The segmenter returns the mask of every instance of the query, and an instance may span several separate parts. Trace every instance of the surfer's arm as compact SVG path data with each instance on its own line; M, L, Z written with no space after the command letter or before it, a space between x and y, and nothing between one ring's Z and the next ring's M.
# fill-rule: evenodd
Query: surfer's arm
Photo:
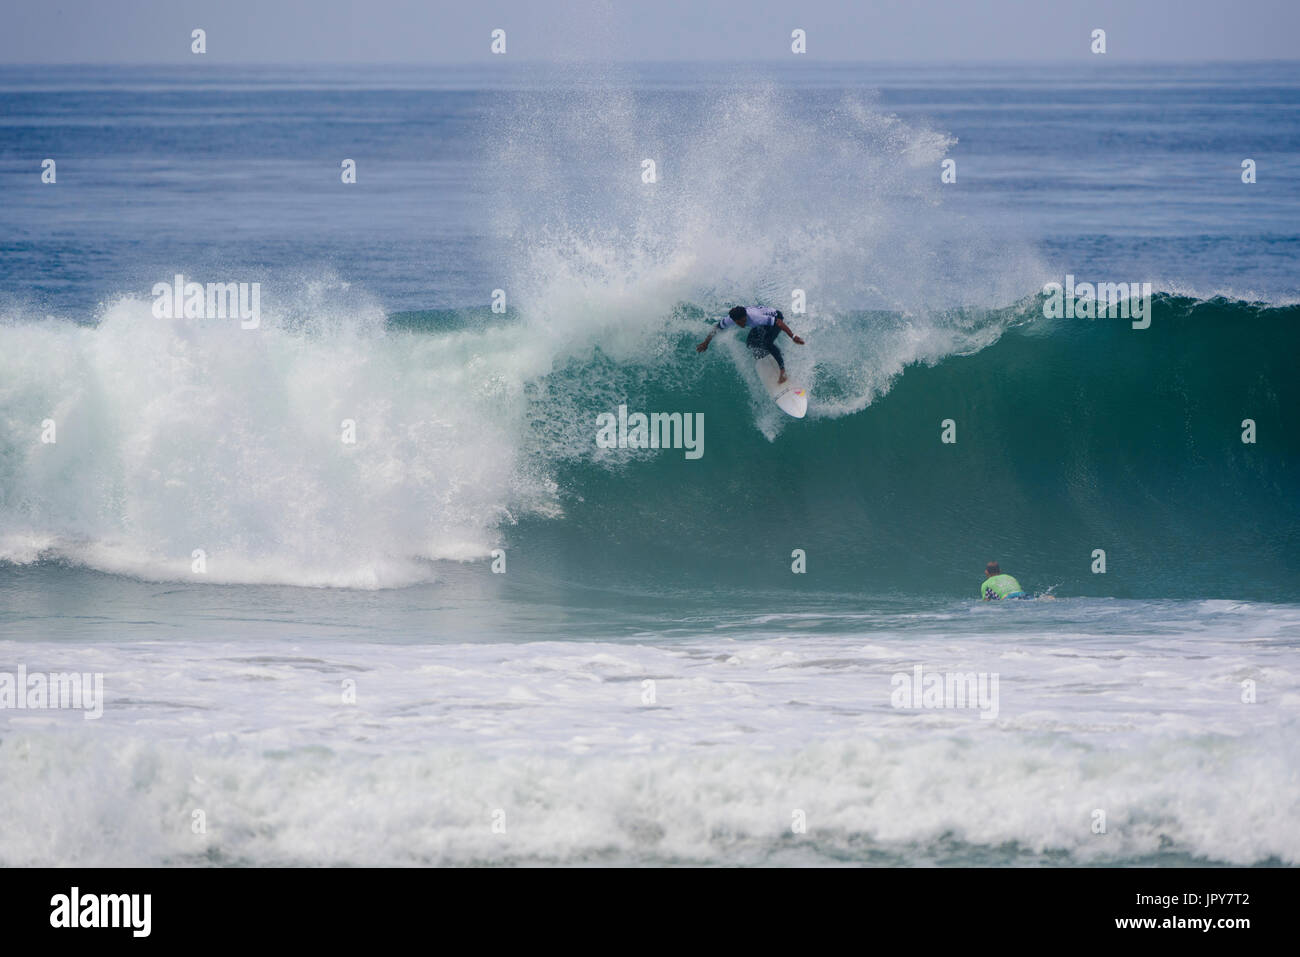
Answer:
M716 334L718 330L715 328L707 335L705 339L696 346L697 352L704 352L708 347L711 341Z
M805 345L804 340L793 333L789 326L784 322L783 318L777 318L774 323L778 330L785 332L792 339L795 344Z

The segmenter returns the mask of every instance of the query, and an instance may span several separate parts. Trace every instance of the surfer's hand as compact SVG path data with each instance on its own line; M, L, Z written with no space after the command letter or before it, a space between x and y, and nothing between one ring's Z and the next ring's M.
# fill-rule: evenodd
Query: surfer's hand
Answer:
M707 339L696 346L696 352L702 353L707 350L709 343Z
M802 345L806 342L800 337L796 335L792 337L792 341L796 344Z

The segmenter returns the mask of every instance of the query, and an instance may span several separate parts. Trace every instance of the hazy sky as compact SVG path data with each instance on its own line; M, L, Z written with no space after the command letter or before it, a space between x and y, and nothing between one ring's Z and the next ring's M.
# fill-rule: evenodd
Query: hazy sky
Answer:
M797 27L808 32L808 59L868 61L1077 60L1087 57L1091 29L1105 28L1109 57L1126 60L1295 59L1300 31L1300 0L834 0L435 0L5 0L0 19L0 63L171 62L191 59L189 34L196 26L207 30L207 62L445 63L488 60L491 29L507 30L507 56L514 59L733 60L790 57L790 32Z

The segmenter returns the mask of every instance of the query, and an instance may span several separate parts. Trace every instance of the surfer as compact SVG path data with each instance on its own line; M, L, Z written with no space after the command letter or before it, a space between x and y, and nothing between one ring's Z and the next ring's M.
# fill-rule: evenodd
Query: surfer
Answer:
M1014 577L1001 573L998 562L992 561L986 565L986 579L981 587L982 598L986 601L993 601L1005 599L1022 599L1027 598L1019 583Z
M736 306L722 319L702 342L697 345L697 352L704 352L712 339L717 333L731 327L750 328L746 344L757 360L770 353L777 363L780 371L778 384L785 383L787 376L782 354L775 344L780 332L788 334L795 344L804 345L804 340L793 333L784 320L782 313L778 310L766 307L750 307Z

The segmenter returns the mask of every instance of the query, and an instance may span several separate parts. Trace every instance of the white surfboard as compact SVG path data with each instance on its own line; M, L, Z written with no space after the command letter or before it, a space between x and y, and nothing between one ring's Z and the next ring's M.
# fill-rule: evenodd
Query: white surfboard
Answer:
M756 369L761 382L779 408L794 418L803 418L807 412L808 395L807 390L789 377L785 383L777 384L781 372L773 356L765 355L756 361Z

